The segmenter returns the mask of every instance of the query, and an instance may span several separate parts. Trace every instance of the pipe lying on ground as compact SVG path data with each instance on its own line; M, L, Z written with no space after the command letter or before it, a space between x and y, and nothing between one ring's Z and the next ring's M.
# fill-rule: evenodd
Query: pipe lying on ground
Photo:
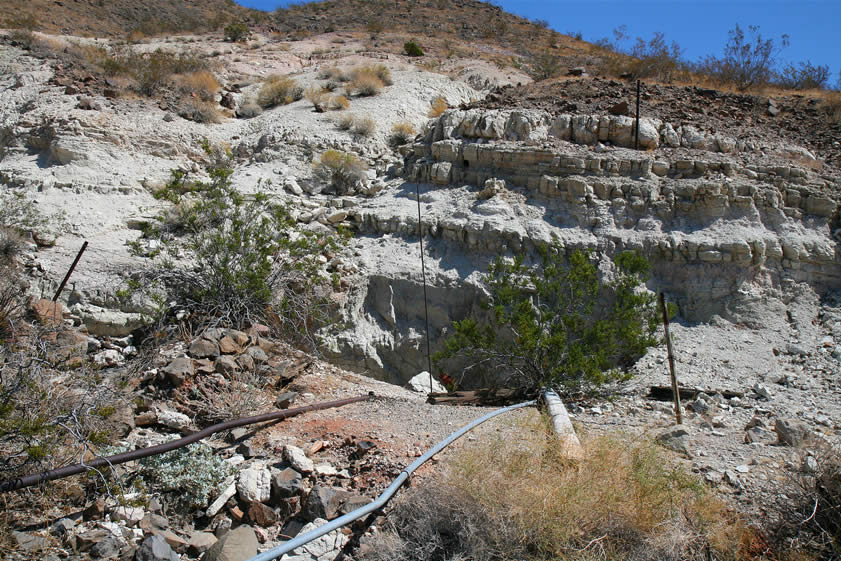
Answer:
M398 490L408 479L413 472L447 446L480 424L496 416L512 410L533 405L537 402L533 400L496 410L474 421L455 432L439 443L403 470L393 482L374 502L333 520L305 534L296 537L272 549L253 557L247 561L271 561L326 534L385 507Z
M551 419L554 431L559 438L563 455L571 459L584 459L584 451L576 434L565 407L562 401L556 392L550 389L544 389L542 393L542 397Z
M16 490L35 485L40 483L83 473L95 468L120 464L131 461L171 451L196 442L218 432L248 425L287 418L311 411L333 408L372 399L375 395L371 391L368 395L321 403L233 420L213 425L183 438L158 445L131 451L107 457L100 457L84 463L68 466L11 480L0 481L0 493Z

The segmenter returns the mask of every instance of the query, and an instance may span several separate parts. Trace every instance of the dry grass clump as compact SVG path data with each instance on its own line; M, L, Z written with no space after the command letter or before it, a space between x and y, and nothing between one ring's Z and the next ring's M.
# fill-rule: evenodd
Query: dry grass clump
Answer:
M415 137L416 133L414 126L408 121L404 121L393 124L392 133L388 140L392 146L398 146L406 144L412 140Z
M348 109L350 106L350 101L346 96L342 95L338 95L330 98L329 105L329 109L339 111Z
M631 559L636 560L747 559L752 533L701 483L681 469L674 467L651 442L604 437L584 438L587 459L575 464L561 455L558 441L535 413L517 430L517 440L503 440L502 435L488 443L475 445L458 452L439 481L428 482L403 498L388 517L389 529L364 558L369 560L542 559Z
M438 117L442 114L449 108L447 100L443 96L438 96L431 101L428 116L432 118Z
M333 187L340 193L348 193L354 190L355 186L364 179L367 166L359 157L354 154L331 149L324 152L313 162L313 170L316 177Z
M220 88L220 84L214 75L210 71L204 70L199 71L177 77L176 81L181 92L186 95L194 95L203 101L212 101Z
M257 102L261 107L265 109L280 105L288 104L301 99L303 96L303 89L299 86L295 80L288 76L272 75L266 79L257 96Z
M255 117L263 113L263 109L253 100L247 100L238 107L235 115L239 118L247 119Z
M340 130L351 130L356 122L356 117L351 114L345 114L339 118L336 122L337 126Z
M198 99L188 97L181 100L178 109L178 114L185 119L200 123L220 123L222 117L220 112L217 108L215 103Z
M306 89L304 96L307 100L311 102L316 112L323 112L325 111L330 100L330 92L316 85L313 85Z
M351 79L347 87L348 91L354 91L361 96L373 96L379 94L384 87L393 84L393 82L390 71L384 64L369 66L361 66L354 69L351 74Z
M376 121L372 118L368 116L356 119L355 118L353 125L353 133L360 136L367 137L372 137L376 130Z

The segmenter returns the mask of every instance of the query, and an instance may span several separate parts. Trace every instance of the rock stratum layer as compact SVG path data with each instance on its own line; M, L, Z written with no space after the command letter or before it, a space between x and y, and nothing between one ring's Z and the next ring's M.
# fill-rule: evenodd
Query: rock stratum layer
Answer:
M557 239L568 251L587 250L606 257L629 248L643 253L654 265L650 289L664 291L688 321L709 321L715 314L747 324L767 299L783 297L789 283L805 283L819 294L841 287L841 258L837 180L819 172L809 152L791 145L753 146L723 135L703 133L690 126L673 127L660 121L641 119L640 142L647 151L622 149L633 145L633 118L619 116L559 115L538 111L498 110L454 110L442 115L413 146L405 148L405 183L397 197L370 200L351 211L360 231L382 241L382 236L415 241L418 228L413 184L420 184L423 235L428 238L432 288L428 289L433 347L438 346L452 321L480 311L481 287L477 276L497 254L531 253L536 245ZM354 336L345 337L340 354L364 360L367 368L400 378L425 366L419 278L415 267L411 274L370 275L351 316L368 320L355 322Z

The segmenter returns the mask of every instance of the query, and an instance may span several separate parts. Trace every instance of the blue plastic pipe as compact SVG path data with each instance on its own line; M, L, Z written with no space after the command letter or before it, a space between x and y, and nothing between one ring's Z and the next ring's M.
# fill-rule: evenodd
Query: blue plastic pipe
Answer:
M373 502L327 523L322 526L286 542L272 549L253 557L247 561L272 561L328 533L333 531L384 507L407 480L412 473L446 447L477 426L494 417L513 410L530 406L536 404L536 399L496 410L474 421L458 430L436 445L402 471L389 487Z

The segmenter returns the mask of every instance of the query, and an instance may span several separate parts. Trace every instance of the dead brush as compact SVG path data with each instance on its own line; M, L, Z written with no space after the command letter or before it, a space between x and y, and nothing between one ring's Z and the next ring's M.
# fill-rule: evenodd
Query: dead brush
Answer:
M199 376L176 392L177 400L194 411L197 421L204 426L265 412L272 408L272 399L264 389L270 380L263 378L252 369L244 369L225 376L218 374L207 376Z
M439 116L445 112L449 108L448 103L446 99L442 96L438 96L433 99L430 103L430 108L427 115L431 118L435 118Z
M576 464L562 456L558 442L541 417L532 413L517 429L517 439L513 441L497 436L495 440L467 447L455 454L442 476L403 496L388 516L388 526L364 558L369 560L522 559L602 559L667 560L692 559L748 559L744 544L751 540L751 531L695 478L670 463L653 443L635 438L584 437L586 459Z
M414 127L409 121L404 121L393 124L392 133L389 139L389 143L394 147L400 146L409 143L415 136L416 132Z
M352 80L348 84L347 89L356 92L357 95L365 97L374 96L380 93L385 86L385 84L375 70L364 69L358 69L354 72Z
M303 90L293 78L286 76L272 75L267 78L258 93L256 101L261 107L265 109L280 105L288 104L301 99L303 96Z
M201 70L185 75L177 76L175 80L178 87L182 94L190 96L194 95L202 101L208 102L214 100L216 93L220 90L220 85L214 74L206 70Z

